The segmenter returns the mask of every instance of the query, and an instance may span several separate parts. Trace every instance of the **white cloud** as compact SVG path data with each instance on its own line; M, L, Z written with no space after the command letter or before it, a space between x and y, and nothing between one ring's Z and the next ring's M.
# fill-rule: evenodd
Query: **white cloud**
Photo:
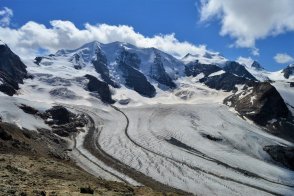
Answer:
M281 64L290 63L294 62L294 58L291 56L285 53L279 53L275 55L274 58L274 59L276 62Z
M132 27L124 25L113 25L103 24L93 25L86 23L82 29L77 28L72 22L68 21L55 20L50 22L51 27L47 27L44 25L31 21L17 29L13 29L8 27L0 27L0 38L5 42L17 53L23 56L34 56L40 47L53 53L60 49L71 49L79 47L84 44L95 40L104 43L108 43L116 41L127 42L136 46L145 48L150 47L154 47L166 52L177 57L182 57L188 53L197 54L205 54L206 50L206 46L203 45L197 46L187 42L181 42L175 38L175 34L161 35L156 35L152 37L147 37L135 31Z
M11 18L13 15L13 11L10 9L6 7L5 7L1 10L0 11L0 26L5 27L10 25Z
M254 61L251 57L244 57L240 56L236 61L243 65L248 66L246 67L251 67L251 66Z
M259 49L255 47L251 49L251 51L252 55L257 56L261 55L260 54Z
M289 31L294 31L294 0L201 0L201 21L205 22L215 18L219 19L222 27L220 33L223 36L228 35L235 39L235 46L242 47L255 48L255 44L256 40L265 38L272 35L277 35Z

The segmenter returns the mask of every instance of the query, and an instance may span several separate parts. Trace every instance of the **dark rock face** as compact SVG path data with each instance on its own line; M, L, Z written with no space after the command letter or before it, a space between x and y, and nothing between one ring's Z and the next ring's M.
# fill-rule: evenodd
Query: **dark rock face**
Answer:
M17 92L15 91L19 89L19 88L18 84L23 83L23 79L28 78L28 74L26 70L26 67L22 62L18 56L13 53L7 45L0 45L0 91L1 91L11 96Z
M96 55L97 59L92 61L93 64L97 72L98 73L100 74L102 79L108 84L114 87L114 88L118 88L119 86L118 84L111 80L109 73L109 71L107 65L107 59L105 55L103 55L101 50L98 50Z
M134 90L143 96L150 97L154 97L156 93L156 91L154 87L147 79L144 74L137 70L138 67L139 69L140 61L136 54L123 50L120 56L117 60L119 67L123 74L122 74L125 80L125 85L130 88Z
M284 101L276 89L268 82L262 83L256 83L252 88L248 88L242 92L237 94L232 95L228 97L224 100L224 104L234 107L237 112L242 116L244 116L253 121L257 124L263 127L273 134L284 138L293 142L294 138L294 124L293 118L286 105Z
M77 95L72 91L66 88L57 88L50 90L49 93L52 97L63 99L76 99L77 97Z
M256 78L246 70L246 68L240 64L234 61L228 61L224 67L223 69L227 72L234 74L238 76L246 78L251 80L255 80L256 82Z
M5 130L3 127L0 127L0 139L5 141L10 140L12 140L12 136L7 132Z
M31 107L23 104L19 105L21 106L17 106L25 112L25 113L33 115L36 115L39 111L34 108Z
M206 76L208 76L213 73L221 70L221 68L215 65L211 64L202 64L197 61L189 63L185 67L185 72L186 76L192 76L194 77L202 73Z
M176 85L170 77L166 72L164 68L160 54L159 54L155 52L155 56L156 54L153 64L151 66L150 73L150 77L154 79L161 84L162 84L172 89L176 87Z
M46 111L46 113L50 115L52 117L54 124L58 124L59 125L69 123L74 116L74 114L70 112L65 108L61 106L54 106L54 107Z
M115 102L111 97L111 93L108 84L99 80L95 77L91 75L87 75L85 76L89 81L89 83L87 85L88 90L91 92L97 93L100 99L105 103L109 104L113 104Z
M13 96L19 88L18 83L15 81L10 77L4 73L0 71L0 91L10 96Z
M46 59L44 60L50 60L54 59L54 55L52 54L51 54L47 56L41 56L35 57L34 62L35 64L40 65L44 65L46 66L51 65L54 63L49 61L45 62L42 60Z
M263 70L264 68L256 61L254 61L251 66L252 67L253 67L258 70Z
M63 137L67 137L71 135L71 133L79 132L78 131L78 127L83 127L87 124L87 120L85 116L83 115L78 115L71 112L62 106L54 106L54 107L48 110L43 113L38 113L38 117L39 116L43 118L46 121L44 122L52 127L52 131L58 135ZM52 120L49 119L51 118Z
M294 87L294 82L290 82L290 87Z
M79 130L87 124L88 120L86 116L82 114L75 114L69 111L69 110L62 106L55 106L49 109L44 112L39 111L32 107L23 104L17 107L21 108L25 113L27 113L33 115L37 117L41 117L44 121L47 124L52 128L52 132L58 135L63 137L67 137L74 133L78 132ZM45 130L46 133L49 130ZM1 131L0 129L0 133L1 135ZM56 139L53 140L56 141Z
M275 145L277 146L265 146L264 149L272 158L275 161L280 163L286 167L292 170L294 170L294 147L286 147Z
M40 65L41 60L42 62L43 57L37 57L34 59L34 63L38 65Z
M204 74L204 78L201 78L199 81L204 84L211 88L218 90L230 91L237 90L236 85L240 84L245 84L249 86L252 86L254 82L249 79L242 76L237 76L233 73L230 72L236 72L236 70L239 70L239 65L238 63L238 68L234 69L230 69L230 68L235 66L233 62L232 64L234 65L228 65L226 69L226 70L230 70L222 74L209 77L207 77L211 74L222 70L219 66L211 64L202 64L197 61L189 63L185 67L185 74L188 76L192 76L194 77L202 73ZM245 69L245 73L248 71L241 65L241 70Z
M283 73L285 78L290 79L288 78L292 75L294 75L294 65L291 65L289 66L284 69L283 69L282 73Z
M74 65L74 68L77 70L81 70L83 68L79 65Z
M227 72L222 74L210 77L206 77L199 80L202 84L203 83L209 87L214 89L219 90L230 91L237 90L236 85L240 84L245 84L249 86L252 86L254 83L254 81L241 77L236 76L233 74Z
M237 111L242 115L247 117L255 122L260 125L265 126L269 121L273 119L286 118L289 116L289 111L284 101L276 89L269 83L265 82L266 83L257 83L252 89L248 89L241 93L229 97L224 100L225 103L231 102Z
M120 58L119 56L119 61L122 62L127 65L132 67L136 69L139 69L141 61L137 55L137 54L129 52L125 50L124 49L121 53Z

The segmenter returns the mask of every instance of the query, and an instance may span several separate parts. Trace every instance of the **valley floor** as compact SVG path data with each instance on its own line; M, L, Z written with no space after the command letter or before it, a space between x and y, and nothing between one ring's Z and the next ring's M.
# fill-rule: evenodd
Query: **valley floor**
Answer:
M204 104L179 104L169 105L161 104L131 107L127 108L105 107L96 108L90 107L71 107L76 111L85 113L91 118L94 126L90 131L78 135L71 155L81 167L90 172L96 172L96 176L101 176L127 182L136 185L143 184L158 189L177 191L184 190L186 194L190 193L200 195L274 195L278 194L287 195L292 195L294 191L294 172L274 163L269 156L263 149L264 146L273 145L291 146L291 143L266 133L258 127L243 119L223 105L216 103Z

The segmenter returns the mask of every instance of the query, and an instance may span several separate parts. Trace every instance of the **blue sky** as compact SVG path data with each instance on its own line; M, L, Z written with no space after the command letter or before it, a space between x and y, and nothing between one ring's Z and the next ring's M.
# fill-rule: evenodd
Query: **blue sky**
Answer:
M48 29L51 26L50 21L57 20L71 21L78 29L83 29L86 22L92 25L105 23L109 25L127 25L133 27L134 31L148 37L160 34L169 34L174 33L176 38L181 42L186 41L196 45L204 44L210 50L219 52L229 59L235 60L239 57L250 57L259 61L267 70L277 70L282 68L293 61L291 58L287 61L282 59L278 64L273 58L278 54L286 54L290 57L294 56L294 34L292 29L281 32L274 36L269 33L265 35L258 35L253 46L243 46L247 44L236 44L236 31L223 35L219 35L223 26L222 21L224 18L218 16L221 11L221 7L218 13L210 11L208 19L200 21L203 9L203 5L198 0L97 0L72 0L68 1L56 0L45 1L35 0L0 0L0 9L6 7L13 11L13 15L9 24L10 29L19 29L29 21L33 21L39 24L44 24ZM258 48L259 52L258 57L252 54L253 48ZM5 41L5 37L0 38Z

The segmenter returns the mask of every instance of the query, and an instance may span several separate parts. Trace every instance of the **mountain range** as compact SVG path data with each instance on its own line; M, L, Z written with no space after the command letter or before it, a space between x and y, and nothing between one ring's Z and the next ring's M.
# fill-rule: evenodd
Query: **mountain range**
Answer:
M217 190L222 190L224 194L239 193L248 188L249 192L259 191L263 193L289 195L293 194L294 163L294 64L289 65L282 70L274 72L267 71L256 60L249 64L243 64L227 59L218 53L208 52L204 54L188 54L180 59L154 48L140 48L127 43L117 42L105 44L94 41L75 49L62 49L53 54L39 56L34 59L21 59L4 42L0 44L0 107L0 121L16 125L21 129L30 130L51 130L54 135L65 141L71 140L76 144L71 149L69 155L81 167L97 176L113 180L122 181L135 185L141 184L159 189L167 186L169 191L186 191L193 194L205 193L210 194ZM95 174L94 169L98 165L109 174ZM104 127L96 133L91 133L91 126ZM132 173L131 169L137 170L142 177ZM95 143L94 147L86 144L85 140ZM226 179L239 185L228 185ZM120 135L119 128L124 129L125 135ZM203 176L195 177L197 171L203 173ZM77 155L84 155L89 160L84 160ZM207 161L217 165L203 165ZM167 172L166 177L170 180L165 180L163 172ZM139 152L133 152L134 148L140 148ZM200 184L195 188L192 184L197 182ZM222 174L221 167L228 171ZM97 138L97 141L92 141L90 137ZM5 145L2 135L0 141ZM100 159L96 155L98 148ZM270 168L273 172L264 171ZM259 168L264 173L259 174ZM111 162L113 166L106 166ZM277 188L270 188L275 184ZM158 187L153 183L158 182ZM159 166L160 162L165 166Z

